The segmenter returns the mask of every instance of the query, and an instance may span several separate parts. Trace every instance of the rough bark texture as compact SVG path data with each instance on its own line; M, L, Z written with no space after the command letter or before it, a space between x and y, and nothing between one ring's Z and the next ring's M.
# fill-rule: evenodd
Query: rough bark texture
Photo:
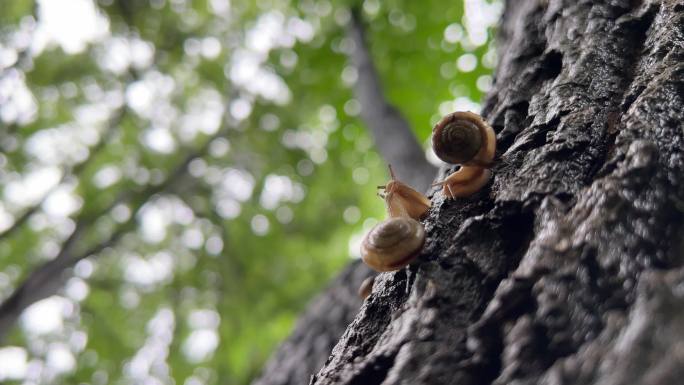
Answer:
M411 267L378 276L373 290L323 366L311 380L312 384L680 384L684 369L684 219L684 0L639 1L508 0L500 35L500 61L495 84L482 113L498 132L498 159L492 184L470 198L446 201L436 192L429 218L424 221L429 236L422 254ZM280 367L287 381L268 381L274 376L268 369L261 384L303 383L308 379L288 375L292 368ZM312 322L297 329L312 327Z

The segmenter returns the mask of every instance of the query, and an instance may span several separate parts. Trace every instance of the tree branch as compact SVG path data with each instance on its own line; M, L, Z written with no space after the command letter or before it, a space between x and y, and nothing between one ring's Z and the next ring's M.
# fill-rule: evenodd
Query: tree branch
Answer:
M198 149L189 154L159 185L149 185L137 193L128 193L120 195L109 205L96 215L80 218L77 222L75 229L64 242L60 251L56 257L33 270L6 300L0 304L0 341L4 338L24 310L34 303L55 294L63 284L65 277L65 270L73 266L79 261L114 245L124 235L128 232L134 223L136 215L145 203L153 196L170 188L181 179L187 171L189 163L194 159L203 155L206 151L210 142L217 137L226 133L225 129L219 131L211 137ZM78 254L76 248L84 233L96 219L104 215L116 205L123 202L130 202L134 205L130 218L122 224L107 237Z
M94 146L89 149L90 156L80 162L70 166L65 166L60 179L55 185L43 194L38 201L28 208L23 211L11 226L0 233L0 241L10 236L20 229L27 220L39 210L47 198L70 176L78 176L96 156L99 151L105 146L124 118L128 109L124 106L110 119L104 132L100 139Z
M361 105L361 117L368 127L374 139L376 147L387 163L392 165L399 179L420 191L426 191L436 175L437 168L427 161L423 150L411 129L410 125L397 109L386 99L383 93L381 82L365 40L365 33L362 21L360 9L355 8L351 10L352 17L346 33L354 42L354 48L348 57L359 74L353 89L354 95Z

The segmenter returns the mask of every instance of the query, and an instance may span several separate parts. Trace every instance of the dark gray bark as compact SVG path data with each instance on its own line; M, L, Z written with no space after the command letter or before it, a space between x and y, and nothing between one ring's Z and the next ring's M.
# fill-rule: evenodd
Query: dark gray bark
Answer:
M493 182L471 198L445 201L438 192L432 196L434 206L424 223L429 236L418 262L403 270L379 275L373 291L311 382L317 384L678 384L684 371L684 270L682 266L684 251L684 38L684 0L636 1L508 0L502 21L499 64L494 88L486 102L483 115L497 131L499 147ZM274 375L267 369L261 384L303 383L306 377L287 376L292 368L271 363L289 381L268 381ZM296 328L313 328L309 322Z
M332 282L326 290L314 299L308 307L306 313L298 320L294 331L273 355L265 367L262 376L252 385L303 384L308 382L311 375L322 367L329 355L331 350L348 325L353 321L362 303L357 291L363 280L376 274L360 261L356 261L345 268L341 274Z

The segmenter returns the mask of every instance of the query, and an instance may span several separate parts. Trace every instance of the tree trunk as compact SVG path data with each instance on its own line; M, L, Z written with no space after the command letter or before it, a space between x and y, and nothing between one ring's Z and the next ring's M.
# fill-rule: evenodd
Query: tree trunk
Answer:
M310 380L299 368L313 368L312 384L676 384L684 374L684 219L684 0L636 1L508 0L502 20L495 85L486 102L483 114L499 134L493 182L469 199L445 200L439 191L432 194L433 207L424 223L429 237L417 262L405 269L377 276L372 295L366 300L319 371L324 337L338 330L330 326L350 315L341 313L335 322L311 315L340 306L331 298L359 280L337 281L298 326L293 337L305 329L323 330L322 335L286 342L265 371L259 384L300 384ZM289 361L286 352L309 352ZM348 304L339 313L358 311ZM349 273L363 268L354 264L345 274Z
M349 55L350 61L357 71L358 78L353 87L354 95L362 106L361 117L374 141L377 150L388 164L394 166L394 172L397 179L411 186L419 191L427 191L438 168L427 162L424 151L414 135L409 123L401 114L398 109L385 98L379 76L372 60L371 54L366 43L365 32L359 7L351 10L351 18L347 31L347 35L354 43L354 48Z

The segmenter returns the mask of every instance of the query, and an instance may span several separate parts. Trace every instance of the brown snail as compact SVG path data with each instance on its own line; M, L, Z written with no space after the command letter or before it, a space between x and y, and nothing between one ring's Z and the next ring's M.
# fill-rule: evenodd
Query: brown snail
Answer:
M397 270L409 264L419 253L422 248L425 238L425 232L421 223L407 216L400 216L398 217L392 217L379 223L368 232L361 245L361 253L363 261L373 269L381 272Z
M447 198L464 197L471 195L486 185L491 177L491 172L489 168L493 163L496 147L496 137L492 128L478 115L471 112L454 112L441 119L433 129L432 143L435 154L446 163L460 164L461 168L433 186L443 186L443 193Z
M430 200L422 194L409 186L397 180L391 166L388 165L391 179L385 186L378 186L382 191L378 193L385 201L390 218L383 221L374 226L366 235L362 242L361 249L361 255L364 262L372 268L380 272L397 270L407 265L419 254L425 239L425 232L422 224L416 220L424 216L431 206Z
M372 292L373 287L375 278L376 277L372 276L365 279L364 280L361 284L359 288L357 293L358 295L362 300L367 298Z
M426 196L415 190L406 184L397 180L390 164L389 169L391 180L384 186L377 186L384 191L378 193L384 199L389 216L394 217L407 216L417 220L423 217L427 212L431 206L431 202Z

